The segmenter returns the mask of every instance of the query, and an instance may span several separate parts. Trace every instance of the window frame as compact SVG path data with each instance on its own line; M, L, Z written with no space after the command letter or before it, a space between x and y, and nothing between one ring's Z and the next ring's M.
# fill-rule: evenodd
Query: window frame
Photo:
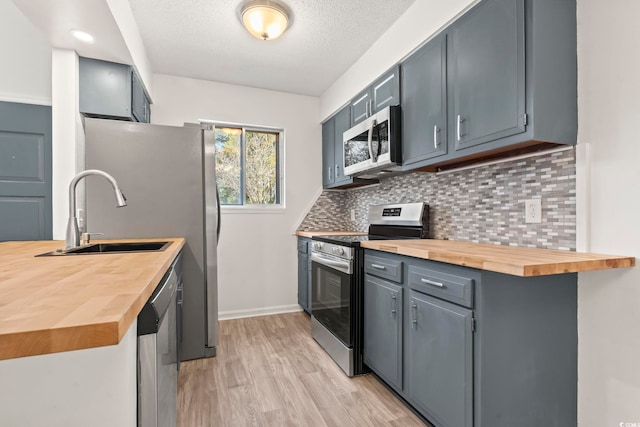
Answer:
M275 127L209 120L203 119L199 119L200 125L206 130L213 131L217 128L232 128L241 129L241 151L240 155L241 171L241 180L240 199L243 204L233 205L220 204L221 213L284 213L286 208L285 193L285 129L280 127ZM269 204L245 204L246 173L245 169L246 157L246 132L248 131L271 133L277 134L276 165L276 198L279 203Z

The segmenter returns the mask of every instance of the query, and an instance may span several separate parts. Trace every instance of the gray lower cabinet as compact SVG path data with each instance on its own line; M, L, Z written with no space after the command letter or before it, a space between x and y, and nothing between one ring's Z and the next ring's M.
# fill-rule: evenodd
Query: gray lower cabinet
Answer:
M89 58L79 57L79 108L81 113L87 117L115 119L150 123L149 99L139 78L132 66L125 64L116 63Z
M367 274L365 278L364 291L364 362L388 383L398 390L402 390L402 328L403 310L402 287Z
M367 249L365 253L364 362L375 373L436 427L535 427L540 426L577 427L577 274L564 274L524 278Z
M400 101L400 66L394 66L393 68L382 75L363 91L353 98L350 105L350 127L362 121L386 107L392 105L399 105Z
M407 392L409 400L423 412L443 426L458 427L471 427L473 423L472 415L473 383L472 373L473 351L472 328L472 311L421 293L411 290L408 298L407 335L406 349L407 353Z
M310 313L311 285L311 271L310 248L311 239L302 237L298 237L298 251L297 255L298 259L298 304L302 307L305 312Z

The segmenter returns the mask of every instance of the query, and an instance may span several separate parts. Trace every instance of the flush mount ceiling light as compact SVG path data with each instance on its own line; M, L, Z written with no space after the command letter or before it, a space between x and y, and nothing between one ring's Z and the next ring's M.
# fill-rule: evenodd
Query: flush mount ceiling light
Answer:
M75 38L86 43L93 43L94 41L94 37L90 34L86 32L79 30L73 29L69 31Z
M277 38L288 28L289 22L289 15L284 6L269 0L256 0L244 4L241 9L240 16L243 24L252 35L263 40L271 40Z

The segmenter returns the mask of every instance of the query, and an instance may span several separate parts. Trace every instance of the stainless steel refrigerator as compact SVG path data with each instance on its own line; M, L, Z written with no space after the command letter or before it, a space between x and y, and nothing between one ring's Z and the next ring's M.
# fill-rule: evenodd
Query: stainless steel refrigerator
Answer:
M106 180L86 179L86 231L104 233L104 238L185 237L186 241L183 258L183 287L181 360L215 356L218 334L217 262L217 244L220 220L220 214L215 175L215 138L213 132L196 127L175 127L97 119L85 119L85 151L86 169L101 169L114 176L127 198L127 207L118 210L113 202L113 192Z

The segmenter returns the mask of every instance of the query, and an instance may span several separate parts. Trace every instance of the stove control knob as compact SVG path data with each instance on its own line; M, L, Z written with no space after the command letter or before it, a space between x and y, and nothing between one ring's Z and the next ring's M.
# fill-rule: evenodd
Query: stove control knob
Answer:
M318 242L314 242L313 245L313 249L318 250L322 249L323 245L322 243Z
M334 247L333 250L332 250L335 255L344 255L344 249L340 247Z

